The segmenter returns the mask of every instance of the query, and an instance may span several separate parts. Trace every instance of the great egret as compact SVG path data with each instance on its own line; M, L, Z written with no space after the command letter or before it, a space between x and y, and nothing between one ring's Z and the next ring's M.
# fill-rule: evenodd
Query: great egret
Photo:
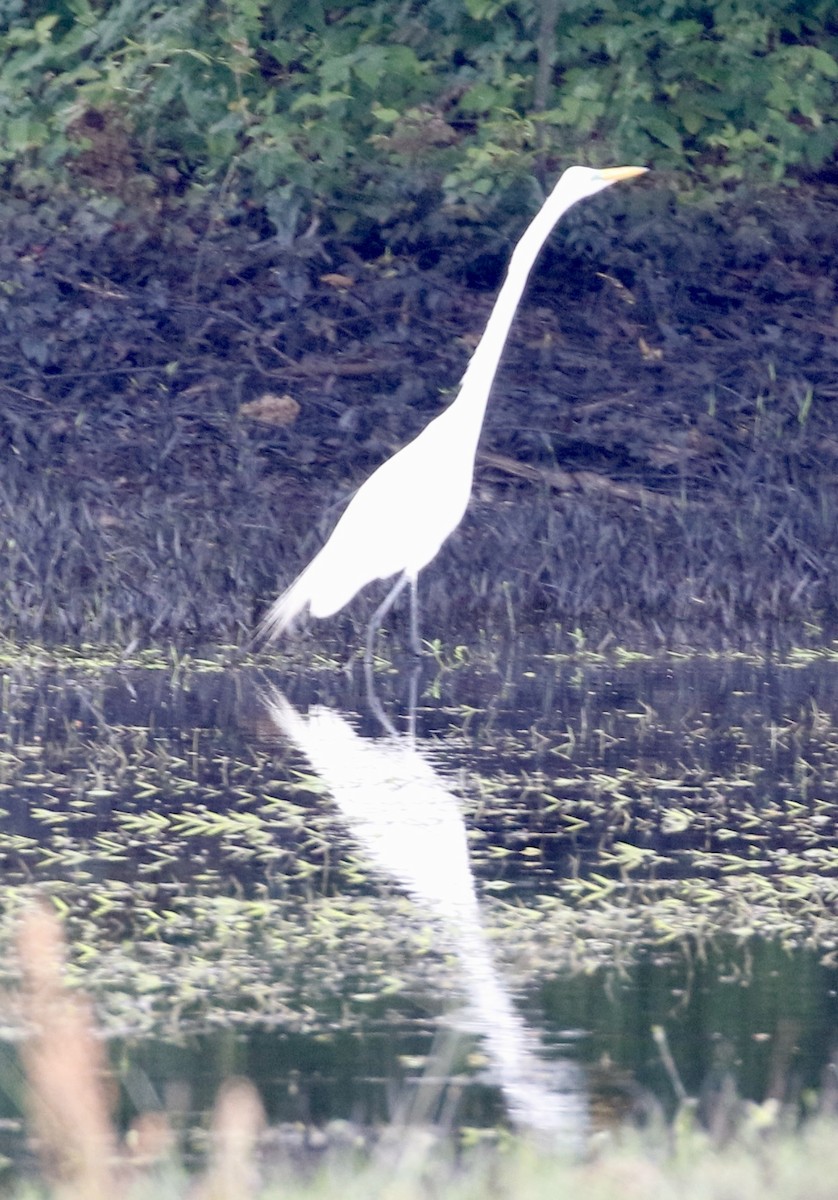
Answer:
M465 514L471 491L475 456L489 394L514 316L535 260L556 222L573 204L617 182L643 174L647 168L632 166L596 169L572 165L561 177L513 251L508 271L482 337L465 371L457 398L404 447L378 467L355 494L323 548L272 605L259 626L259 635L273 641L308 606L312 615L321 618L336 614L368 581L400 575L373 615L367 628L366 661L372 660L375 634L400 593L409 583L411 591L411 646L419 654L417 575L434 557Z

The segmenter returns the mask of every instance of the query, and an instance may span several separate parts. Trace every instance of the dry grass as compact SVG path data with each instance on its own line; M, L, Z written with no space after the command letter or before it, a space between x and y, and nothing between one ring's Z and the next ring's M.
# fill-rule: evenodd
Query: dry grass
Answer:
M64 943L58 920L43 906L29 908L21 922L18 939L24 999L31 1026L22 1050L31 1125L45 1178L60 1186L62 1194L92 1200L103 1200L116 1194L116 1140L111 1112L111 1100L103 1043L96 1037L89 1005L83 997L69 992L64 983Z
M801 1130L782 1130L782 1115L773 1109L767 1132L755 1120L723 1148L694 1126L660 1135L654 1145L628 1134L613 1140L584 1163L567 1161L521 1139L501 1150L496 1147L460 1157L458 1161L433 1138L411 1128L390 1130L381 1147L358 1163L335 1156L304 1176L280 1158L268 1163L261 1138L266 1119L254 1087L245 1080L230 1080L218 1095L210 1126L210 1150L205 1170L188 1175L178 1160L173 1133L162 1114L149 1114L139 1119L123 1139L113 1120L113 1092L102 1041L97 1035L88 1001L65 985L65 950L60 924L48 909L37 905L22 917L18 938L23 994L30 1028L21 1053L27 1088L31 1138L40 1164L40 1182L21 1181L4 1193L19 1200L45 1195L66 1200L280 1200L469 1200L513 1196L518 1200L577 1200L834 1200L838 1175L838 1127L834 1117L810 1122ZM394 1138L424 1147L420 1154L392 1154Z

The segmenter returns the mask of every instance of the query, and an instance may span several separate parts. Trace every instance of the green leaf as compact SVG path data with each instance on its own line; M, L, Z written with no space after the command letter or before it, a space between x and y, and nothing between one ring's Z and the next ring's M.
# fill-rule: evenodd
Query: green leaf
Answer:
M290 107L290 113L299 113L313 111L325 111L333 105L350 100L351 96L348 92L329 91L318 94L305 93L297 97Z
M829 79L838 79L838 61L834 58L825 50L817 46L810 49L810 57L812 65L820 71L821 75Z
M490 21L497 15L503 5L498 0L465 0L465 5L467 13L473 20L482 21Z
M465 112L477 113L490 111L498 99L498 90L487 82L482 82L468 89L459 101L459 107Z
M643 126L648 134L655 140L669 148L681 152L683 151L683 144L680 134L671 124L661 118L649 115L644 119Z
M398 109L392 108L386 108L378 104L374 103L371 109L372 114L375 119L385 124L393 125L401 119L402 114Z

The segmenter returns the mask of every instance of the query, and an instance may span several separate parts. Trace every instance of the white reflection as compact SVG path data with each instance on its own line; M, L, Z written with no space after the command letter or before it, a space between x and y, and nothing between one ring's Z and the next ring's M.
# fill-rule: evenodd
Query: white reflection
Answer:
M393 877L417 901L436 916L442 931L462 965L464 987L473 1010L473 1025L483 1038L488 1057L513 1119L522 1126L556 1134L567 1148L581 1147L587 1131L587 1106L582 1072L574 1062L540 1058L538 1037L527 1028L497 970L480 919L468 849L465 825L458 800L409 738L399 736L374 704L389 733L379 739L361 737L343 716L325 707L313 707L304 717L276 690L266 698L269 713L281 731L298 746L328 787L350 831L377 868Z

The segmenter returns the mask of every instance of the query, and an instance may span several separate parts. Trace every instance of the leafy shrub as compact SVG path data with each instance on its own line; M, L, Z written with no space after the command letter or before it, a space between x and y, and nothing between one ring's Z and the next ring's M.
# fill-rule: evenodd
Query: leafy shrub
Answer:
M231 195L265 206L276 229L291 234L328 203L329 220L340 229L352 228L362 208L383 221L414 204L423 187L442 188L450 201L483 207L540 170L551 179L559 162L637 159L715 181L782 178L793 166L817 166L834 154L838 138L838 28L827 0L796 7L790 0L765 0L756 7L744 0L637 0L577 0L548 9L553 0L462 0L398 6L387 0L337 7L306 0L190 0L174 5L152 0L0 0L6 32L0 36L0 164L17 185L31 185L65 167L99 189L137 198L128 176L142 176L147 190L226 184Z

